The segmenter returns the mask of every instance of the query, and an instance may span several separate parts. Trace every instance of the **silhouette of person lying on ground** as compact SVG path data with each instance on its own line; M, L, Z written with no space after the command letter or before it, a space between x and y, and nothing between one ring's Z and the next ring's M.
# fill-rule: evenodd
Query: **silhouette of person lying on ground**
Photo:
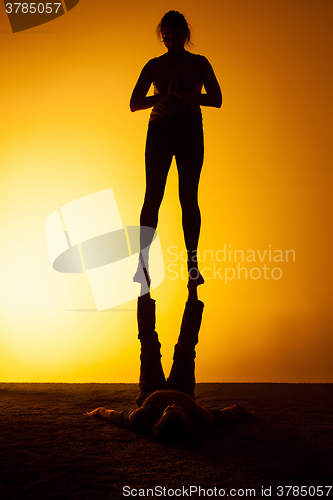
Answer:
M165 378L161 364L160 344L155 329L155 302L148 293L138 298L137 310L139 337L141 344L141 361L139 386L140 394L136 399L139 409L119 411L100 407L84 415L98 417L116 424L128 427L134 431L149 433L157 440L163 442L186 441L194 432L230 422L237 416L246 416L252 414L239 404L219 410L210 410L196 404L194 395L195 381L194 369L195 365L195 346L198 341L198 333L200 328L204 304L197 297L197 287L189 287L189 296L185 306L179 338L174 350L173 364L168 379Z

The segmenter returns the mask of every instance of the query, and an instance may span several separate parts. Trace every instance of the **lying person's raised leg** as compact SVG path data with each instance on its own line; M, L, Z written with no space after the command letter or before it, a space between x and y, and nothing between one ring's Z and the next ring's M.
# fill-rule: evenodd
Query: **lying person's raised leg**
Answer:
M138 297L137 308L137 314L138 328L139 332L138 337L141 343L141 351L140 358L141 362L140 369L140 377L139 384L140 394L136 400L139 407L148 395L156 390L164 389L165 383L165 378L161 362L161 355L160 351L161 345L158 339L158 335L155 329L155 302L148 293Z
M197 289L190 287L188 299L186 303L182 321L181 328L177 344L175 345L173 363L166 385L168 389L178 390L187 394L194 398L195 378L195 347L198 342L198 334L200 329L204 304L197 297Z

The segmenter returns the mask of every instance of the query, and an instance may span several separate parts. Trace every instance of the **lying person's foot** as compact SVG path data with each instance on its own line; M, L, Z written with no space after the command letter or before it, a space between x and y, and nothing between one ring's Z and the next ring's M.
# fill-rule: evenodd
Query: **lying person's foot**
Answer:
M202 284L204 284L204 279L198 269L194 268L189 271L189 278L187 287L190 289L192 288L196 288L198 286Z

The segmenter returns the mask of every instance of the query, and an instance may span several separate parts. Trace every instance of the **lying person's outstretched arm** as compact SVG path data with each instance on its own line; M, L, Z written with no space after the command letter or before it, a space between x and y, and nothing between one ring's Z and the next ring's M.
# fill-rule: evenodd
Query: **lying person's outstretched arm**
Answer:
M107 410L107 409L103 407L100 407L90 412L87 412L83 415L93 417L99 417L105 420L110 420L110 415L113 410Z
M205 423L208 427L212 427L217 425L226 423L230 422L239 416L244 416L244 417L248 416L253 415L253 411L248 411L245 407L239 404L237 404L232 406L225 408L221 410L210 410L206 408L201 408L203 412L204 416Z
M129 414L132 413L132 410L124 410L122 411L110 410L103 407L99 407L92 411L84 414L85 416L94 417L98 417L104 420L109 421L115 424L127 427L129 426L128 421Z
M231 421L238 416L247 416L252 415L255 413L253 412L248 410L243 406L239 404L235 404L235 405L225 408L219 411L226 417L226 418L229 423Z

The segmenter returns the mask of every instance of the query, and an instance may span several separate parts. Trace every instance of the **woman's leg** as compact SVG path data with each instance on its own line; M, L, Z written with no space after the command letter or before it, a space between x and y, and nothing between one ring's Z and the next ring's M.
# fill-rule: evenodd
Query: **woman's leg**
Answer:
M201 222L201 216L197 198L198 190L198 184L199 180L192 177L190 179L182 174L179 175L179 194L182 210L182 220L185 243L188 255L188 264L189 280L197 280L199 276L197 257L197 249L200 232Z
M198 201L198 188L204 153L202 124L199 116L194 119L188 120L188 123L184 123L182 127L183 132L179 137L179 141L176 156L177 165L179 177L179 196L182 209L182 219L185 243L188 254L189 285L193 284L195 286L203 283L204 281L198 270L197 255L197 249L200 231L201 221L201 216Z
M133 279L137 282L150 284L150 279L148 273L148 258L149 248L155 232L149 231L145 231L144 227L156 229L158 221L158 213L164 194L165 186L173 155L172 146L172 130L168 121L163 119L157 119L149 125L147 137L145 157L146 165L146 189L144 201L140 217L140 225L142 228L140 232L140 260L138 269Z

